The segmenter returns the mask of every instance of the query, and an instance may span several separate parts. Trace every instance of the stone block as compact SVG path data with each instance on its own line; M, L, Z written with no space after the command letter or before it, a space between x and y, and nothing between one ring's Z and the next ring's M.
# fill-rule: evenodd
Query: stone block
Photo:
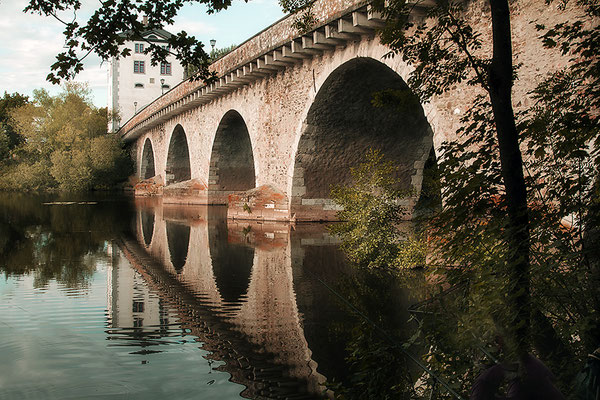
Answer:
M298 196L302 196L306 194L306 188L302 186L300 187L294 187L292 190L292 196L294 197Z

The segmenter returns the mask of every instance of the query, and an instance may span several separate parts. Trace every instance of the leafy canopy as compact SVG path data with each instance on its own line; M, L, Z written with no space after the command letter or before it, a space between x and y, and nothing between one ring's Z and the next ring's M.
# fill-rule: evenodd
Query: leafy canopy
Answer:
M15 159L5 164L2 170L4 177L2 185L6 189L33 190L57 189L69 191L108 187L127 178L131 170L130 162L117 137L106 133L107 123L106 109L98 109L91 103L89 90L85 85L74 83L66 83L63 88L63 92L56 96L51 96L44 90L36 90L31 102L12 111L11 116L19 135L23 136L23 143L14 149Z
M13 149L22 142L23 138L17 133L14 126L14 122L10 116L11 110L25 105L28 101L28 97L18 93L8 94L6 91L0 101L0 161L6 160L10 156Z

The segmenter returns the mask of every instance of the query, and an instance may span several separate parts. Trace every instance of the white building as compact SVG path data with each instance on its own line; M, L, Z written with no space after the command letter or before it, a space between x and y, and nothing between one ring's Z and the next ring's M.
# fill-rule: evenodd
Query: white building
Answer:
M148 49L149 43L154 43L164 47L168 46L167 39L172 36L168 31L161 30L149 30L143 33L141 39L127 41L120 47L120 51L127 47L131 50L131 55L125 58L113 58L110 62L108 77L108 92L109 131L114 132L138 112L154 100L181 82L184 77L184 69L173 55L169 55L166 62L151 66L151 54L145 54L144 51ZM112 118L115 114L118 118Z

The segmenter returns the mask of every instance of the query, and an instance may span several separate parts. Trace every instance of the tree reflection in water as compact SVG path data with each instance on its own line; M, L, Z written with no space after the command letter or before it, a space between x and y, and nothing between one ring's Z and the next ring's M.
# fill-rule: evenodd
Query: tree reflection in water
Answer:
M115 201L106 201L92 202L78 201L72 204L73 198L63 199L52 196L37 196L13 194L0 194L0 269L7 277L30 273L34 274L36 287L44 287L53 279L68 287L76 288L86 286L90 277L94 274L97 257L102 257L106 241L112 239L118 232L126 232L130 225L130 207L125 203L115 208ZM88 257L93 254L96 258Z

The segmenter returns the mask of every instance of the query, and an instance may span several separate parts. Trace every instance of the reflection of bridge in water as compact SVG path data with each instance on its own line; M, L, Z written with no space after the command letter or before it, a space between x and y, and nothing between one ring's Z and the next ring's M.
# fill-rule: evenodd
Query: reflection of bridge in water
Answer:
M326 371L336 367L330 354L321 355L324 365L320 367L313 355L314 348L338 353L342 350L326 343L323 321L334 313L325 289L311 287L310 277L304 276L304 252L319 245L332 245L335 241L320 228L300 234L290 224L225 222L225 208L210 206L169 207L155 200L139 201L135 229L137 240L123 239L120 244L123 255L151 288L172 305L183 327L190 329L214 359L225 361L221 368L232 374L232 381L245 385L244 396L255 398L313 398L322 396ZM330 271L344 264L338 254L338 261L332 261ZM299 301L296 295L298 291L304 293ZM307 321L311 332L304 332Z

